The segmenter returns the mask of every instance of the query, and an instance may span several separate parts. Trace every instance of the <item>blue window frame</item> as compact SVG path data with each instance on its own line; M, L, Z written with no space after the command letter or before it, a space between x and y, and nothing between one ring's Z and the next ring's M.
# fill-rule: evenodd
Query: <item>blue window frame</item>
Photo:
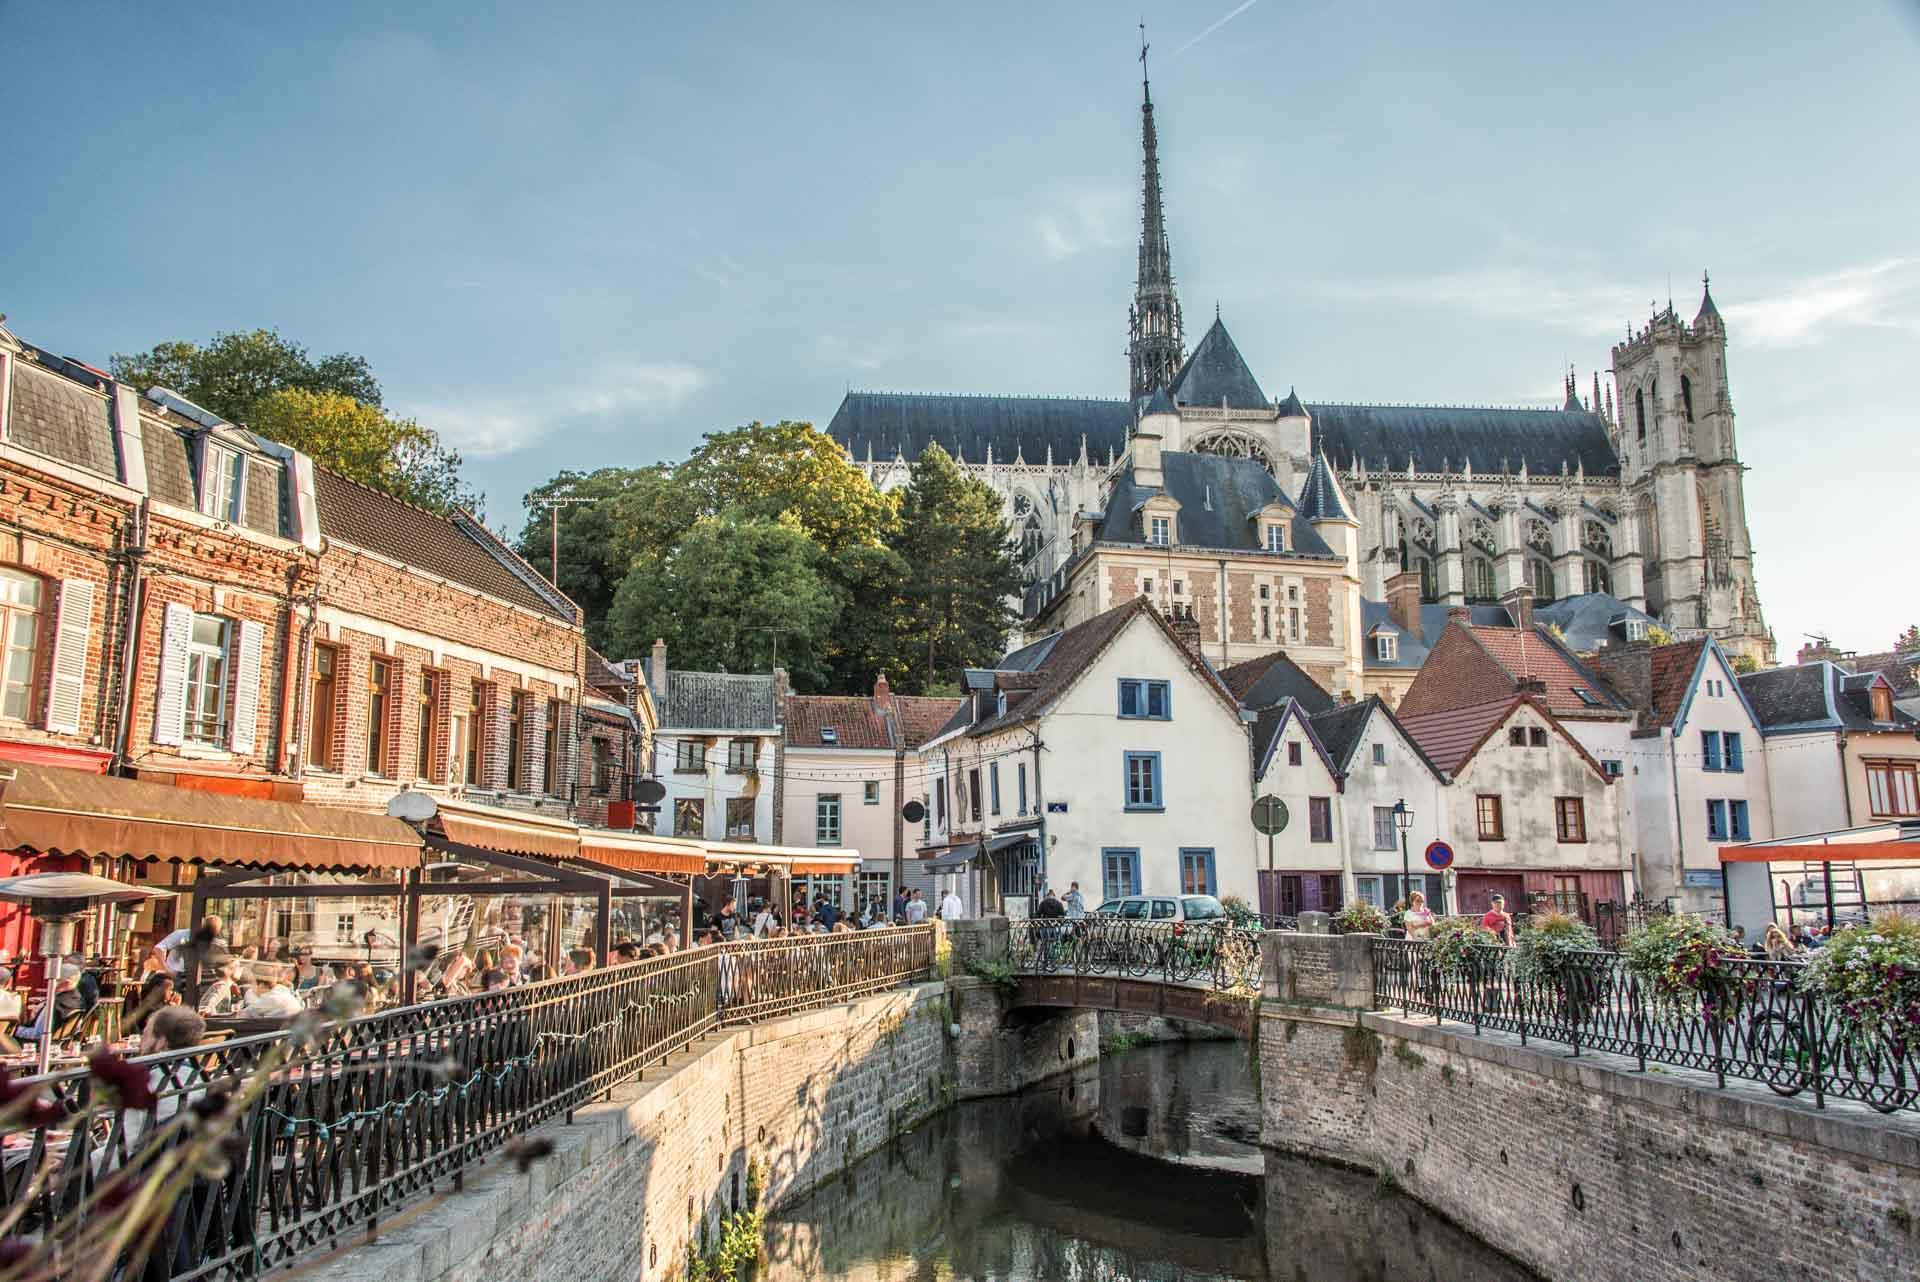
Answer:
M1722 734L1724 769L1730 772L1743 772L1744 766L1741 736L1738 732L1726 732Z
M1103 899L1112 899L1139 894L1141 889L1139 852L1138 848L1102 848Z
M1702 731L1701 736L1703 763L1703 769L1710 771L1719 771L1723 769L1722 758L1722 745L1720 733L1715 731Z
M1727 803L1723 800L1707 800L1708 826L1708 833L1710 840L1727 840Z
M1168 720L1171 715L1170 683L1166 681L1134 679L1120 679L1119 684L1119 717L1126 719L1145 719Z
M1748 820L1748 802L1744 800L1733 800L1728 803L1730 835L1734 841L1744 841L1750 839L1750 832Z
M1217 895L1217 884L1215 872L1215 851L1211 848L1180 848L1180 886L1182 895Z
M1027 768L1026 763L1022 762L1017 764L1017 782L1018 814L1025 815L1028 810L1028 791Z
M1161 754L1157 752L1125 752L1124 759L1123 792L1124 808L1129 811L1164 811L1161 766Z
M997 762L991 762L989 767L990 810L992 815L997 816L1001 814L1001 799L1000 780Z

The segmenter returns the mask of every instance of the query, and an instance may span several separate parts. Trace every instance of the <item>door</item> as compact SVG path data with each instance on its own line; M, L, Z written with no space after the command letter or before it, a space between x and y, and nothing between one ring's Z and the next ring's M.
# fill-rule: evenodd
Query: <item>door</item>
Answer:
M1477 917L1484 914L1489 908L1489 897L1496 893L1505 895L1506 911L1510 914L1525 912L1524 878L1517 874L1462 873L1458 878L1457 887L1461 913Z

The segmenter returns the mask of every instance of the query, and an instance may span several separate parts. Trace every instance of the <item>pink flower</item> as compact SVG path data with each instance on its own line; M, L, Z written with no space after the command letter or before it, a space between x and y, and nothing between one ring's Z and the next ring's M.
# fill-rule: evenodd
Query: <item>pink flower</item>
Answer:
M123 1057L103 1048L94 1052L88 1062L90 1076L124 1109L151 1110L158 1100L151 1087L147 1069L132 1064Z

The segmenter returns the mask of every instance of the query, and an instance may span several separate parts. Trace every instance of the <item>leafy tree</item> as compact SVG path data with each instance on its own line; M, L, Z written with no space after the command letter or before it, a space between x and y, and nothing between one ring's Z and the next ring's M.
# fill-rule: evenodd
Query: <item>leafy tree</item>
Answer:
M282 388L253 402L249 429L310 455L317 464L416 505L443 513L459 507L478 513L482 499L460 476L461 455L442 443L437 434L410 418L395 418L374 404L363 403L343 393Z
M1020 591L1022 582L999 499L989 485L965 475L940 445L930 442L914 465L900 505L901 532L895 547L910 569L904 592L904 634L918 665L923 660L917 685L930 686L955 667L987 665L999 657L1017 617L1008 601Z
M674 471L675 480L691 494L700 511L711 516L732 509L771 520L787 514L827 552L834 555L849 547L878 545L894 525L893 503L879 492L832 438L807 423L784 421L770 425L754 422L729 431L709 434L691 457Z
M616 591L607 622L608 640L618 655L642 655L657 636L666 640L674 666L697 670L743 672L765 671L772 648L768 627L780 628L779 655L799 688L818 688L827 672L823 656L839 614L840 597L822 573L823 553L798 524L731 511L700 519L662 556L637 558Z
M539 499L559 494L592 501L557 506L561 589L585 611L589 643L604 651L609 648L608 617L618 587L638 559L658 559L669 553L697 518L691 496L675 482L667 467L631 468L608 467L589 473L563 472L528 495L528 517L515 546L535 569L550 577L554 514L536 504Z
M230 421L256 427L253 417L257 403L272 393L289 389L344 395L369 406L381 406L381 389L364 357L342 352L314 361L304 348L272 330L258 329L249 332L216 334L206 345L177 340L160 343L148 352L112 356L110 369L116 378L143 392L156 385L167 387Z
M1896 638L1894 650L1900 653L1904 653L1915 650L1920 650L1920 624L1912 625Z

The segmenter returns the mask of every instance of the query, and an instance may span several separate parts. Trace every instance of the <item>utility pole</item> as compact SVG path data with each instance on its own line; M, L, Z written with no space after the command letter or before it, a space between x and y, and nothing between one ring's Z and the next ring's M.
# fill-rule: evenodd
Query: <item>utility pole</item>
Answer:
M549 579L553 586L558 590L558 510L565 505L588 504L599 501L591 497L557 493L552 495L531 497L527 500L528 506L547 509L550 516L551 559Z

